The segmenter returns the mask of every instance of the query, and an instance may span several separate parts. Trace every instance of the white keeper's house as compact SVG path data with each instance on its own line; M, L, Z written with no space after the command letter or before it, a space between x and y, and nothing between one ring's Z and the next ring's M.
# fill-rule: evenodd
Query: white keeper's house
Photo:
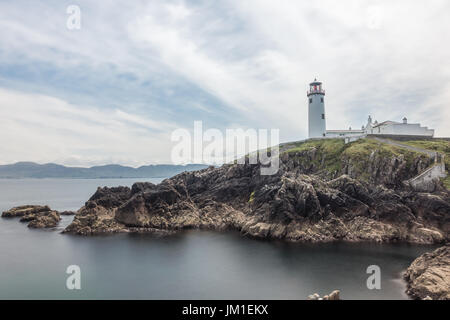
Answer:
M325 91L322 87L322 82L315 80L310 84L310 88L307 93L308 101L308 132L309 138L357 138L369 135L385 135L425 137L432 138L434 135L434 129L430 129L422 126L418 123L408 123L406 116L399 122L389 120L378 123L375 119L373 122L371 116L368 117L367 124L360 129L352 130L351 126L348 130L326 130L325 96ZM349 141L354 139L347 139Z

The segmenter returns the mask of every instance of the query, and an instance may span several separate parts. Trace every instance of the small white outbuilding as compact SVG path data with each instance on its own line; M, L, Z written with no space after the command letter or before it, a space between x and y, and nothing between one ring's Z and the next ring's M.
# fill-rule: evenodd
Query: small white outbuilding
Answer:
M315 80L310 85L309 91L307 92L308 102L308 132L309 138L356 138L370 134L379 135L419 136L432 138L434 135L434 129L430 129L427 127L423 127L418 123L408 123L407 119L405 116L401 122L392 121L390 120L379 123L375 120L373 123L370 114L367 123L368 124L362 126L361 129L335 130L326 130L326 118L324 100L325 92L322 87L322 82Z
M422 127L419 123L415 123L411 124L407 122L407 118L405 116L402 120L402 122L390 121L386 121L379 123L372 123L371 117L369 116L367 125L365 126L364 131L366 134L397 135L408 135L434 137L434 129L430 129L427 127Z

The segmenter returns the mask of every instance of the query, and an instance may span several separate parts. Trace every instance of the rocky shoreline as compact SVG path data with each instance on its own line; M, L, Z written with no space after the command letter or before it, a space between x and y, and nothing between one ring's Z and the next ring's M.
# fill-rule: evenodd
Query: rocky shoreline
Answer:
M416 299L433 300L450 300L450 246L446 245L437 249L434 251L426 253L415 259L405 272L404 278L407 283L407 294Z
M183 229L238 230L245 236L293 241L325 242L338 240L387 242L398 241L414 243L445 243L449 238L450 222L449 215L450 209L449 192L443 191L432 194L390 189L380 185L374 186L363 183L346 175L327 181L315 175L305 175L300 172L282 170L275 176L261 176L257 165L225 165L219 168L210 168L199 171L182 173L157 185L150 183L136 183L131 187L101 188L87 201L64 232L83 235L90 235L122 232L153 231L172 233Z
M296 242L364 241L383 242L404 242L422 244L448 244L450 237L450 193L437 179L432 193L416 192L400 182L416 175L427 167L429 159L421 157L407 159L402 155L365 150L339 156L340 166L330 163L327 155L314 148L293 152L283 152L280 156L280 168L275 175L261 175L261 164L230 164L179 174L156 185L148 182L134 184L130 187L99 188L76 214L72 222L62 232L80 235L92 235L128 232L149 233L160 235L169 235L185 229L236 230L245 236L263 239L277 239ZM449 299L448 245L436 251L419 257L406 272L405 278L408 283L408 294L416 298ZM56 226L60 220L60 215L72 213L55 211L46 206L22 206L3 212L3 217L21 217L21 221L29 221L29 228L48 228Z
M369 140L355 142L346 146L339 138L282 146L280 153L280 166L278 172L272 175L261 175L261 164L226 164L220 167L211 167L201 170L181 173L156 185L151 183L135 183L131 188L125 187L99 188L76 214L72 222L63 232L72 234L89 235L125 232L146 232L162 234L170 234L184 229L237 230L243 235L251 237L303 242L356 241L430 243L446 243L450 238L450 192L437 181L433 193L417 192L400 183L426 169L430 161L427 156L412 154L408 151L391 150L389 146ZM30 215L29 219L41 220L50 215L51 210L45 206L46 214ZM53 225L62 213L58 213L48 225ZM10 216L15 214L6 212L3 216ZM16 211L23 212L23 208Z

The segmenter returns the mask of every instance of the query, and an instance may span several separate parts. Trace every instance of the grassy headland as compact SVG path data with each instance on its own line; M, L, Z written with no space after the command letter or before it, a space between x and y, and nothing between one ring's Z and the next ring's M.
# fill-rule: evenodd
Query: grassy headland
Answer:
M392 159L401 159L406 162L406 167L411 168L421 160L425 163L429 162L428 156L424 153L418 152L371 139L365 138L347 144L341 139L333 139L311 140L290 144L290 148L282 153L288 153L290 157L295 157L298 162L306 166L311 165L315 168L332 176L343 172L344 167L350 163L353 171L358 173L358 177L363 180L370 180L371 175L369 167L371 161L373 166L374 159L385 159L385 163ZM440 143L436 143L435 147L437 151L446 150L446 146ZM311 156L304 156L309 153ZM413 141L414 144L419 141ZM426 147L417 145L419 147Z

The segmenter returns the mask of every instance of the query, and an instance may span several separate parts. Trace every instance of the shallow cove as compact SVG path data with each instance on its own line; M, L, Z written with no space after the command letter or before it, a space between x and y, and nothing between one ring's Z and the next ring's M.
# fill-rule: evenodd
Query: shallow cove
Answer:
M63 220L57 230L30 230L16 219L0 219L0 299L304 299L311 293L325 294L339 288L343 299L406 299L405 287L400 274L417 256L436 247L399 244L343 243L313 244L299 244L254 240L242 237L236 232L185 231L169 237L160 238L147 234L122 234L106 236L86 237L61 234L62 229L71 221L72 217L63 216ZM87 180L83 179L25 179L21 180L0 180L0 211L21 204L48 204L59 210L74 210L81 206L99 185L129 185L134 181L126 179ZM380 265L382 275L381 290L368 290L366 286L366 267L373 264ZM67 290L65 284L68 276L65 272L68 265L77 264L81 269L81 290Z

